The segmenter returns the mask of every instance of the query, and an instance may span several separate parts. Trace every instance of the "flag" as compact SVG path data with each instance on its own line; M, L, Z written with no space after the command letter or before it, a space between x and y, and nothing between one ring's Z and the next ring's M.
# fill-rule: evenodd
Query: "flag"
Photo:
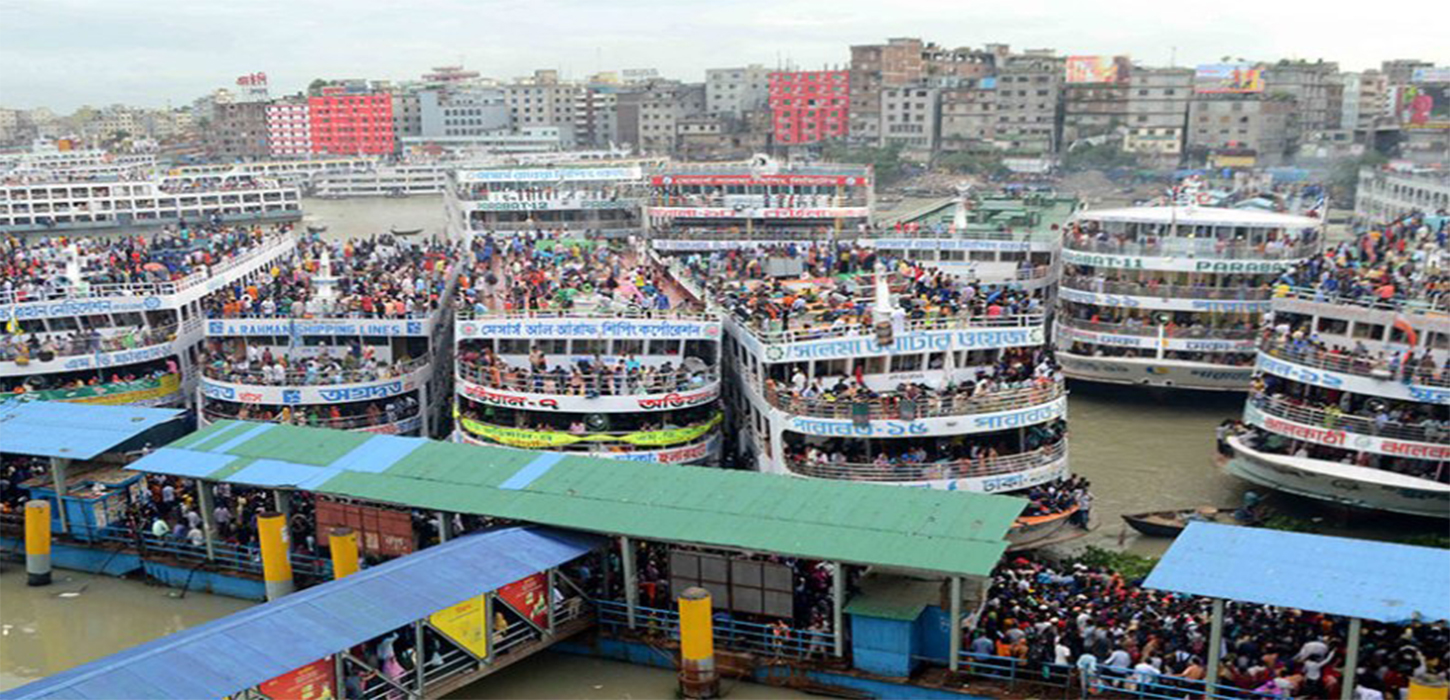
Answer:
M1404 336L1407 347L1403 360L1407 365L1412 359L1415 347L1418 341L1418 335L1414 327L1404 318L1401 315L1397 314L1392 324L1393 328L1398 329Z

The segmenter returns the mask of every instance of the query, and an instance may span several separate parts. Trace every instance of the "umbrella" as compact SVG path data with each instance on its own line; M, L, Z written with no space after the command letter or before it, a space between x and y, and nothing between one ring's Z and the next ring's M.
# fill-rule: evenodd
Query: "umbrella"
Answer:
M144 264L143 270L149 271L162 272L166 272L166 267L160 263L154 262Z

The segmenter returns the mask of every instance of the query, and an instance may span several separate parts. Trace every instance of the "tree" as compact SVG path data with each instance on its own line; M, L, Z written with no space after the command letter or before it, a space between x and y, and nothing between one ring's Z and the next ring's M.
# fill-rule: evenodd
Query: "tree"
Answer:
M322 88L327 86L331 83L325 79L318 78L310 82L308 88L308 94L313 96L320 95Z
M1000 155L993 153L987 153L962 151L940 155L937 159L935 164L940 168L952 173L989 176L999 173L1005 169Z
M1099 144L1081 144L1069 150L1063 159L1063 168L1070 171L1111 170L1117 168L1140 168L1139 155L1122 150L1120 142L1114 141L1107 141Z
M1388 162L1388 157L1376 151L1371 151L1357 158L1341 160L1334 166L1329 182L1335 201L1353 204L1356 195L1359 170L1366 167L1377 168Z
M885 148L875 147L852 147L838 141L832 141L825 144L822 151L823 158L829 162L860 164L872 166L877 190L903 177L904 164L900 157L901 147L898 143Z

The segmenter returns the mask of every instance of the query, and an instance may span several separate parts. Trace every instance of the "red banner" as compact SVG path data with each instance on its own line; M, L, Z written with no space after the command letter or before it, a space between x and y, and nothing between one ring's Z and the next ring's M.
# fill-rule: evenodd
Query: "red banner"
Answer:
M258 685L259 692L271 700L328 700L337 696L333 657L326 657Z
M706 185L710 186L729 185L755 185L840 186L865 186L868 178L857 176L787 175L758 174L740 175L673 175L652 176L652 185L678 185L687 186Z
M546 627L548 618L549 594L547 590L547 576L543 573L538 573L502 587L498 590L497 595L515 609L525 615L538 626Z

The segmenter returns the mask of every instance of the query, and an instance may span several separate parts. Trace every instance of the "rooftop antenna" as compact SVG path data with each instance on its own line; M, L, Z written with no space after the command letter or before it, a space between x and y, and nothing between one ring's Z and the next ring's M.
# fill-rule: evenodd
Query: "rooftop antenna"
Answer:
M1170 63L1170 67L1176 67L1176 46L1171 47Z

